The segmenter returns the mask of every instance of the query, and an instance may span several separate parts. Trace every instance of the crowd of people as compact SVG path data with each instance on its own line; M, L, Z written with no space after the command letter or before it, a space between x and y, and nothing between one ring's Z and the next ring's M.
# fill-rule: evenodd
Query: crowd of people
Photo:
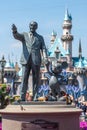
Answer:
M63 86L64 89L61 89L61 86L63 85L58 86L60 87L60 91L61 95L62 96L58 97L58 100L66 101L66 97L69 97L71 102L69 103L75 103L76 106L82 108L84 112L86 112L87 104L86 106L87 96L87 70L83 69L83 70L78 71L74 73L69 73L71 72L67 73L68 72L64 73L66 72L61 73L62 76L64 76L64 78L66 81L65 85L64 83ZM50 99L51 101L55 100L54 97L52 97L51 89L49 85L49 82L48 81L44 81L39 88L38 96L40 97L48 97L48 98L46 98L47 101L48 99L49 101L49 94L51 98Z

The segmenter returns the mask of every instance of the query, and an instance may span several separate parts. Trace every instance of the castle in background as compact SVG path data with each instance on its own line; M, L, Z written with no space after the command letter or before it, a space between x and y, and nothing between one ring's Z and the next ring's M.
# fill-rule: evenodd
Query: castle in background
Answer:
M84 68L87 69L87 60L86 58L82 56L82 53L81 40L79 40L78 57L73 57L72 54L72 45L73 45L72 43L74 38L72 34L71 35L72 23L72 17L69 13L67 8L65 15L62 28L63 28L63 33L61 37L59 38L58 39L57 34L54 30L52 33L51 36L50 44L48 50L48 56L51 61L55 60L55 59L62 62L62 61L66 61L68 64L67 72L68 71L75 71L80 70ZM15 64L12 59L12 64L10 59L6 64L5 69L4 76L6 80L8 83L12 83L14 78L14 82L17 84L20 84L22 79L22 68L20 68L17 62ZM42 64L41 71L41 76L43 80L44 78L44 73L46 70Z
M79 51L78 57L72 57L72 44L73 46L72 42L74 38L72 34L71 35L72 23L72 16L69 14L68 9L67 9L65 13L65 15L62 28L63 28L63 33L61 37L62 38L57 38L57 34L54 30L51 35L50 47L48 49L48 54L49 58L51 61L55 59L55 58L59 61L67 61L68 65L67 71L74 71L80 69L87 68L87 59L84 57L82 57L82 51L81 44L81 40L79 40L79 44L78 53Z

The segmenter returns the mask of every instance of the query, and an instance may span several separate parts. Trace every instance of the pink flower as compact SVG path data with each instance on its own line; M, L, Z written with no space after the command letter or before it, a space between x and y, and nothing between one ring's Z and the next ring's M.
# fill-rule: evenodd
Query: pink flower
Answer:
M87 122L83 121L84 122L80 122L80 128L87 128Z

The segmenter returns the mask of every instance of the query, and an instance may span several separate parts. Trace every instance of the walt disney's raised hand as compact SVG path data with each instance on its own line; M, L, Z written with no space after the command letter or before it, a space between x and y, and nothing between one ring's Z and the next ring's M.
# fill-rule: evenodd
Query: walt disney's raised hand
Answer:
M15 33L17 32L17 28L14 23L12 26L12 30L14 34Z

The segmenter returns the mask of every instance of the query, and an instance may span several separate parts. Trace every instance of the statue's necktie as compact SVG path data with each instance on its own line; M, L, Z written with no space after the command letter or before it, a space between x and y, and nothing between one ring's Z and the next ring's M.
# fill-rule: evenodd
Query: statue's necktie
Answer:
M30 33L30 37L31 45L33 43L34 37L32 33Z

